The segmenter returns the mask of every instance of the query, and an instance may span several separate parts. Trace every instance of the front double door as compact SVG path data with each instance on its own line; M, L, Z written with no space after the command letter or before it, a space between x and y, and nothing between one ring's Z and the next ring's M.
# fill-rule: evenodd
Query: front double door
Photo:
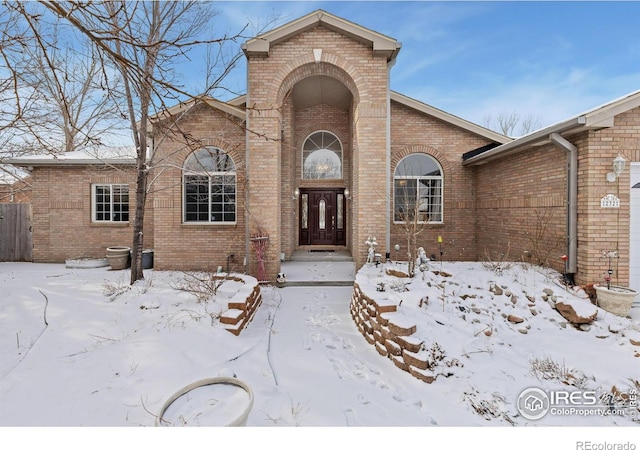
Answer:
M317 189L300 189L299 206L299 245L346 245L346 201L343 189Z

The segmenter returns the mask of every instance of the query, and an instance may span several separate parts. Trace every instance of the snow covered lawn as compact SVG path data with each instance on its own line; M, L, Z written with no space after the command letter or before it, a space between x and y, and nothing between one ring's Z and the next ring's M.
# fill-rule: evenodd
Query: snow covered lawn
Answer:
M404 269L393 264L365 267L358 272L356 282L370 297L397 305L394 321L417 324L412 340L422 343L421 353L428 356L435 381L430 385L401 370L366 341L350 316L351 287L262 287L263 301L254 318L238 338L224 329L219 321L228 297L203 301L179 288L186 274L146 270L145 280L128 287L128 271L112 271L107 268L69 269L57 264L0 263L0 426L86 426L153 427L160 406L175 392L194 381L217 376L236 376L252 388L255 400L246 425L253 427L480 427L590 427L572 436L568 442L612 436L610 427L616 427L614 438L625 440L625 431L637 431L639 411L635 394L640 388L640 316L638 308L631 309L633 319L616 317L552 281L557 274L517 263L503 271L493 271L478 263L444 263L436 263L410 280L386 275L386 269ZM520 394L528 388L580 397L589 408L547 415L538 420L525 419L517 407ZM574 327L553 307L558 303L570 304L578 315L598 314L591 324ZM581 396L585 392L598 394L597 405L587 404L592 394ZM377 291L380 281L385 283L385 291Z

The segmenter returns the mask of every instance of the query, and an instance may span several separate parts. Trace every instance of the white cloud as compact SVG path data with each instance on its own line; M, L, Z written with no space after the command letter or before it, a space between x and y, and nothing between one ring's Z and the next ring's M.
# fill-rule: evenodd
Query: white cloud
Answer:
M486 85L466 86L443 95L441 90L432 87L412 90L407 95L413 96L434 106L476 123L483 124L485 117L506 113L516 112L521 116L531 115L539 117L543 126L563 120L637 90L639 85L640 73L630 74L609 78L603 78L593 71L575 68L566 75L556 72L539 77L525 77L507 82L500 77Z

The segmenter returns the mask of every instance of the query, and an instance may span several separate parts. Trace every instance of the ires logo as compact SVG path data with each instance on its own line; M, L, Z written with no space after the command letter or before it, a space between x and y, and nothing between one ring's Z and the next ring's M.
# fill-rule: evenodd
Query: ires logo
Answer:
M614 407L595 391L585 390L576 390L568 391L558 390L544 391L538 388L527 388L519 395L517 401L517 409L522 416L530 420L539 420L548 414L561 416L572 415L588 416L593 415L624 415L626 411L625 405L618 404ZM627 397L635 401L636 392L631 392Z

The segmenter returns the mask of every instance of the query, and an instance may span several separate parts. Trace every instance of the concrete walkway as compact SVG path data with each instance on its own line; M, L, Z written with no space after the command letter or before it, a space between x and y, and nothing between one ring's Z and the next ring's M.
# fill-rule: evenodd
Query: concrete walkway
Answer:
M277 284L279 287L302 286L352 286L355 279L356 270L355 265L349 253L345 251L325 252L313 252L300 250L294 253L291 260L282 262L281 267L281 272L285 274L286 282Z

